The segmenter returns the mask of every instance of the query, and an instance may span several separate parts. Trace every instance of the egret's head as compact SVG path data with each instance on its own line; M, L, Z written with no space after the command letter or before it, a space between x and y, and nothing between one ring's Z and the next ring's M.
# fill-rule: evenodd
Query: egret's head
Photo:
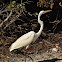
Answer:
M53 10L49 10L43 11L43 10L38 13L41 15L47 13L52 11Z
M41 15L52 11L53 10L47 10L45 11L40 11L38 17L38 22L41 23L39 22L40 18Z

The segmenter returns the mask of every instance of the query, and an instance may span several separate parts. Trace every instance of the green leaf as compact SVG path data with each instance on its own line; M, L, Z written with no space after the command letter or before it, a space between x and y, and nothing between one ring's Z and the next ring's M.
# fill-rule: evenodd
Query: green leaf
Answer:
M0 41L0 44L2 44L2 41Z
M12 4L15 4L16 2L17 1L12 1Z
M35 13L32 14L36 17L38 14L36 11Z
M10 6L13 7L14 7L14 5Z

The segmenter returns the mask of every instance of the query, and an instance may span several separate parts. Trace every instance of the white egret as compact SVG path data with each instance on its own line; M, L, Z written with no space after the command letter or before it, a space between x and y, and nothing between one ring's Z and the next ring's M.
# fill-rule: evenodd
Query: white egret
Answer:
M31 31L23 35L14 42L10 47L10 51L15 50L13 49L18 49L18 48L26 46L26 50L29 46L29 43L30 45L33 41L37 41L36 40L40 35L43 29L43 24L44 26L43 21L40 20L40 17L41 15L51 11L52 10L47 10L45 11L40 11L38 17L38 22L40 25L40 30L36 33L33 31Z

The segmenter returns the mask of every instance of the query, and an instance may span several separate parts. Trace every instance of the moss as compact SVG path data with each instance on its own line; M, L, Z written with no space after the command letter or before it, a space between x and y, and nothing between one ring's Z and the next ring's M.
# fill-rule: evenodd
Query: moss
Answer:
M62 56L62 53L59 55Z
M48 54L49 57L53 56L51 55L53 54Z

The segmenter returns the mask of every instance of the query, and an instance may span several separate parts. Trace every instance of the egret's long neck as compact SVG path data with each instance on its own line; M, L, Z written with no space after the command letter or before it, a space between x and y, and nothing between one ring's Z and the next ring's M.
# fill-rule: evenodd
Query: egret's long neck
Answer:
M38 16L38 22L40 25L40 29L37 33L37 34L39 37L43 29L43 25L44 25L43 21L40 20L40 16L42 15L41 12Z

